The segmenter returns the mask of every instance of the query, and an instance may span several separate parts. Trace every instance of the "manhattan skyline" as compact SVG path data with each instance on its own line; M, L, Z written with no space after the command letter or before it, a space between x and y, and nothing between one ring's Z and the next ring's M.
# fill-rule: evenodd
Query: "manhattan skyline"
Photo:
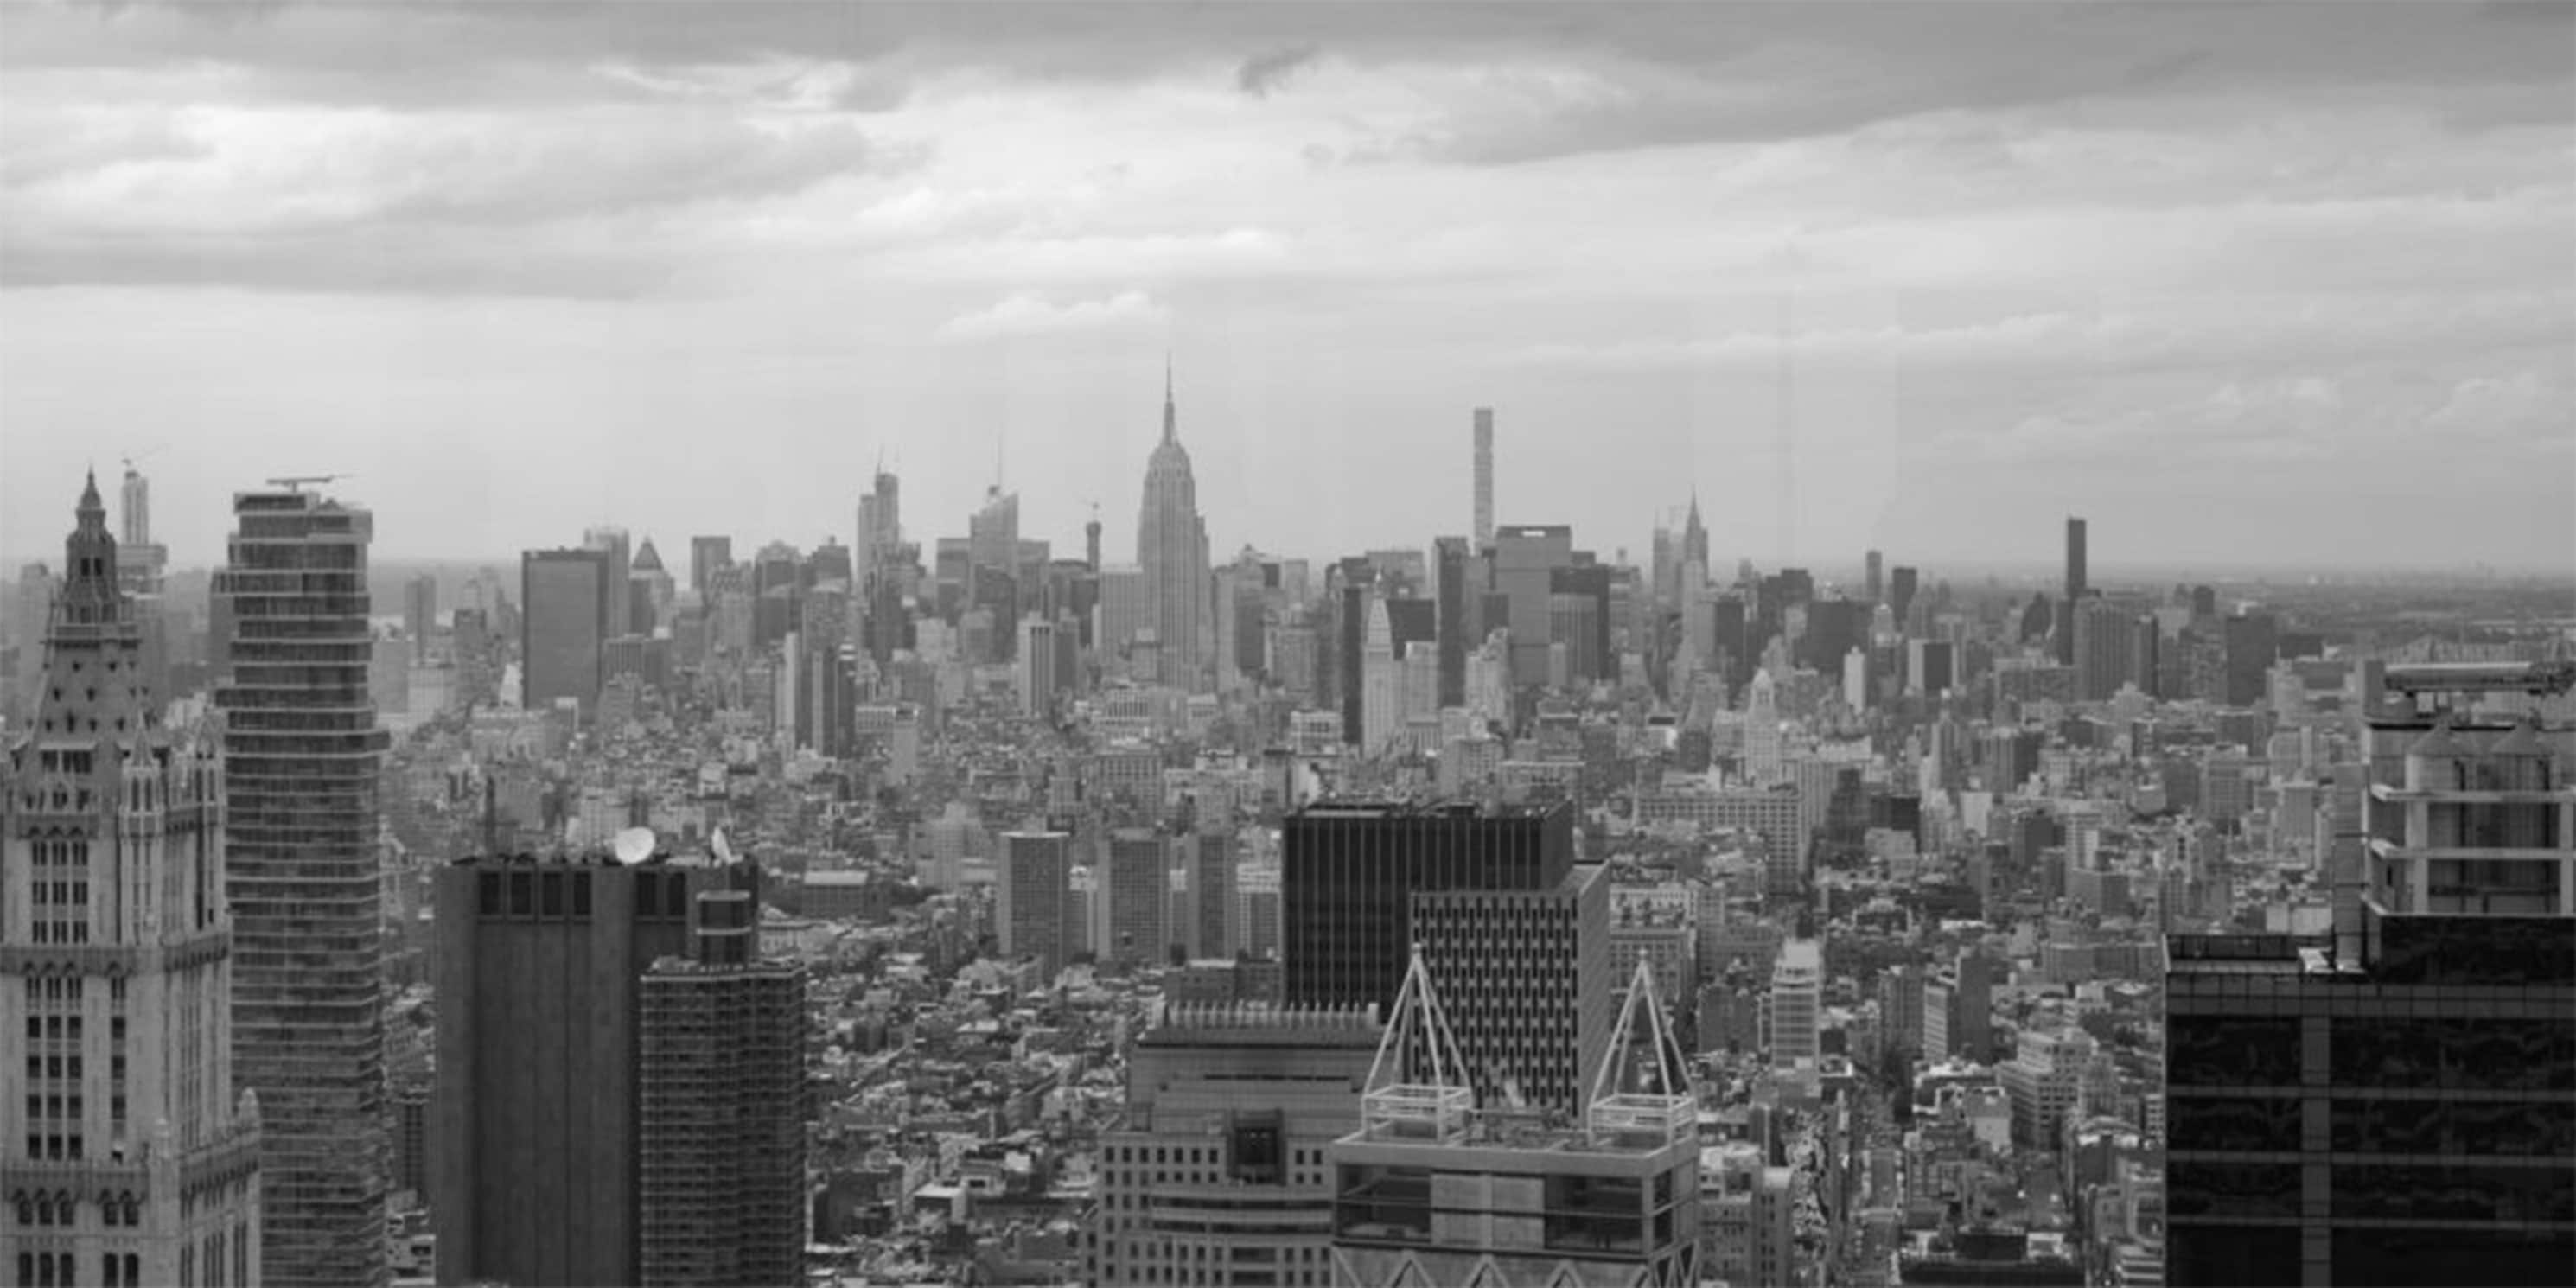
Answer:
M968 512L995 478L1025 497L1024 531L1070 547L1096 502L1112 551L1132 546L1136 477L1159 434L1160 367L1169 352L1215 559L1247 546L1315 557L1467 528L1469 409L1497 408L1497 521L1572 523L1599 550L1641 556L1656 518L1699 491L1718 558L1834 566L1880 547L1932 564L2018 559L2041 530L1994 515L2084 512L2146 560L2334 566L2392 534L2361 497L2407 493L2436 449L2452 486L2407 502L2421 563L2546 567L2576 536L2576 123L2576 13L2560 6L2374 5L2362 10L1959 6L1542 10L1450 4L926 9L661 4L526 10L10 6L0 47L0 558L45 558L62 476L147 451L174 565L216 562L230 493L272 474L339 470L382 516L383 558L489 558L583 522L846 541L855 497L882 452L923 518ZM1782 434L1795 442L1794 489L1780 495Z

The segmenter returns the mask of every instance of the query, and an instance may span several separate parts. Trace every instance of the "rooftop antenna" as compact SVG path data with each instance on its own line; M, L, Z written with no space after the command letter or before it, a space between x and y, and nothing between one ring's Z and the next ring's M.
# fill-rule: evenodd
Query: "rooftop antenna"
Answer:
M1779 407L1776 448L1777 452L1778 538L1779 556L1784 567L1794 564L1795 517L1794 410L1794 373L1792 355L1793 313L1792 297L1784 291L1779 301L1778 389Z

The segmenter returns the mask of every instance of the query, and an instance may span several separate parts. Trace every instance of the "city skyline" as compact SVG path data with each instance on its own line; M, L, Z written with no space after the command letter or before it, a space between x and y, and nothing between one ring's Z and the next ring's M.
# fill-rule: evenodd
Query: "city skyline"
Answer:
M2387 522L2338 498L2406 489L2437 442L2456 486L2412 506L2410 552L2427 563L2531 566L2575 537L2576 287L2565 8L2373 5L2362 23L2317 10L1728 8L1726 23L1656 9L1254 6L923 9L669 5L497 16L478 6L181 15L154 8L6 11L0 298L0 558L43 559L58 479L158 449L155 529L178 567L216 562L228 496L275 472L338 469L383 517L386 558L464 557L546 546L602 516L648 531L843 538L880 452L905 478L917 532L956 531L999 469L1026 498L1025 529L1070 551L1095 501L1122 550L1138 471L1158 436L1156 368L1170 351L1215 559L1247 545L1315 558L1468 529L1472 408L1496 408L1496 521L1572 523L1589 547L1642 559L1653 516L1701 494L1718 559L1829 566L1881 547L1926 565L2025 557L2049 515L2084 513L2146 559L2338 565ZM1780 549L1777 440L1795 439L1793 548Z

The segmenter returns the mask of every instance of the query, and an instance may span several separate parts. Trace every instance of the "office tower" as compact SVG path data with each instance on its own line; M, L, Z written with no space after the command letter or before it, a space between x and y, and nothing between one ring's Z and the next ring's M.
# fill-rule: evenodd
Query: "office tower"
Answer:
M1176 410L1168 370L1162 437L1149 460L1140 507L1138 561L1144 576L1148 623L1156 630L1160 648L1160 683L1195 691L1201 665L1205 662L1209 589L1209 552L1205 523L1198 509L1190 455L1177 438Z
M575 699L585 717L595 710L600 691L602 650L609 636L602 632L612 585L610 552L596 548L525 551L522 556L521 705L529 710L547 709L563 698Z
M1400 678L1388 600L1373 597L1367 604L1365 633L1360 654L1361 690L1361 715L1360 736L1356 741L1363 754L1373 756L1384 754L1399 720Z
M260 1258L260 1131L255 1097L234 1092L230 1027L231 931L225 901L223 768L213 747L162 728L160 699L145 686L143 633L117 580L117 551L93 477L81 496L66 547L66 579L43 642L47 683L28 737L9 748L0 768L0 1032L11 1040L0 1074L0 1197L15 1201L0 1219L19 1283L87 1284L254 1283Z
M1563 645L1568 651L1570 675L1577 685L1616 679L1618 662L1612 647L1612 569L1593 561L1587 552L1574 552L1572 566L1553 569L1548 576L1550 645Z
M436 629L438 586L435 574L423 573L408 579L405 585L405 630L410 642L411 659L415 664L428 661L430 640Z
M1556 889L1574 865L1572 806L1482 808L1465 804L1324 803L1290 814L1283 821L1281 872L1286 1000L1292 1004L1392 1004L1403 979L1413 937L1411 894L1420 891Z
M1326 1151L1339 1199L1333 1216L1333 1283L1370 1288L1428 1285L1681 1285L1698 1283L1701 1213L1695 1102L1685 1057L1667 1027L1649 966L1639 961L1599 1064L1587 1073L1587 1094L1571 1125L1557 1126L1505 1105L1480 1105L1458 1070L1464 1062L1434 977L1448 978L1442 964L1415 957L1361 1095L1361 1125Z
M1103 884L1109 898L1109 941L1099 948L1099 957L1149 965L1164 961L1170 939L1167 922L1171 864L1168 837L1150 828L1122 828L1111 831L1106 842L1106 878Z
M1492 589L1504 598L1507 616L1498 622L1489 619L1487 625L1502 625L1509 630L1511 681L1516 689L1548 682L1548 656L1551 643L1554 571L1573 566L1572 528L1561 525L1519 525L1495 531Z
M1033 613L1020 622L1013 670L1021 714L1043 718L1053 712L1056 693L1056 671L1055 624Z
M1695 565L1704 570L1710 565L1708 534L1703 522L1698 497L1694 489L1682 534L1681 557L1685 567Z
M805 1023L806 972L800 963L761 960L757 945L759 906L753 893L738 889L699 894L691 954L659 958L641 980L638 1014L639 1183L637 1280L648 1288L762 1288L799 1282L803 1276L807 1204Z
M1838 673L1842 658L1854 648L1867 644L1866 619L1860 605L1852 601L1837 598L1808 605L1805 635L1802 642L1802 662L1805 667L1829 676Z
M489 1281L573 1286L640 1284L638 1203L641 1193L639 992L655 961L691 952L690 915L698 894L742 887L756 898L760 874L749 865L618 864L579 859L482 856L435 871L437 1047L428 1157L439 1283Z
M1883 558L1881 550L1871 549L1866 552L1864 566L1864 602L1874 605L1887 602L1883 595Z
M1169 1003L1127 1054L1125 1118L1099 1139L1101 1203L1096 1207L1084 1281L1103 1285L1183 1282L1242 1287L1326 1283L1336 1190L1325 1157L1330 1145L1359 1125L1358 1102L1349 1089L1365 1081L1382 1032L1375 1013L1363 1006L1294 1012L1240 1003L1202 1005Z
M215 694L222 713L227 804L226 891L234 916L233 1036L235 1081L259 1097L262 1120L262 1280L271 1285L366 1285L386 1280L384 1213L390 1161L384 1110L378 771L388 741L366 696L371 644L366 566L372 513L291 489L237 494L228 566L216 574L213 593L232 608L231 676Z
M2057 629L2056 654L2060 664L2073 665L2076 659L2074 605L2087 595L2089 588L2087 562L2087 527L2084 518L2069 517L2065 524L2065 547L2063 596L2057 607L2056 621Z
M1463 1076L1483 1104L1524 1103L1580 1115L1587 1072L1600 1066L1611 1018L1600 1004L1615 980L1609 955L1609 880L1599 864L1576 864L1552 889L1417 891L1411 896L1413 939L1427 959L1439 963L1448 1017L1466 1064Z
M1003 834L997 884L996 922L1002 955L1012 961L1035 959L1041 981L1051 984L1062 969L1076 938L1069 893L1072 864L1072 836L1062 832L1012 832Z
M2269 613L2249 612L2223 619L2222 638L2225 702L2231 706L2253 706L2263 701L2266 676L2278 658L2278 619Z
M1471 604L1477 603L1473 588L1467 583L1468 539L1454 536L1435 539L1436 642L1438 665L1437 705L1443 709L1465 706L1465 661L1469 636L1477 633L1467 616Z
M629 580L625 588L628 619L623 633L649 636L668 624L676 591L674 579L669 575L653 542L648 535L637 549L629 570Z
M2073 655L2078 699L2091 702L2108 700L2124 684L2133 679L2137 669L2133 655L2136 643L2132 613L2111 601L2096 597L2077 601L2073 617Z
M2576 1143L2568 1128L2576 1030L2576 783L2571 783L2567 730L2479 721L2469 709L2488 694L2563 695L2576 677L2568 663L2385 666L2373 660L2356 677L2354 704L2367 787L2331 839L2334 935L2312 940L2278 936L2177 936L2169 942L2167 1075L2169 1282L2176 1284L2488 1284L2562 1281L2576 1261Z
M1820 1057L1823 972L1821 945L1814 940L1792 940L1784 943L1771 977L1771 1045L1773 1066L1781 1069L1814 1068Z
M1746 690L1743 733L1744 776L1747 782L1756 787L1767 787L1783 780L1785 773L1785 757L1774 683L1767 669L1756 672Z
M142 638L141 671L155 700L165 703L178 695L171 692L172 629L164 613L166 549L152 540L149 480L128 461L121 488L120 536L115 544L113 573L123 590ZM33 655L42 649L32 646L25 664L32 670L40 661ZM44 625L39 617L34 628L40 633Z
M1916 568L1909 566L1897 566L1890 571L1888 587L1888 602L1899 629L1907 629L1911 608L1917 594L1919 573Z
M607 593L600 606L602 616L600 630L603 639L625 634L626 588L631 570L631 535L622 527L603 525L586 529L583 538L583 548L601 551L607 558Z
M900 519L900 484L897 476L880 468L873 475L871 491L860 498L855 542L852 547L854 576L859 589L864 590L891 567L902 543Z
M1476 546L1480 551L1492 545L1494 539L1493 506L1493 460L1494 438L1493 411L1489 408L1476 408L1473 413L1473 496L1472 535Z
M988 489L983 507L969 517L965 599L969 605L999 606L1008 611L1012 602L996 596L988 585L997 582L1006 584L1016 579L1019 541L1019 496L995 486Z
M730 536L698 535L690 539L690 585L702 599L712 601L712 578L716 571L732 563Z
M1230 819L1203 816L1198 819L1199 830L1190 840L1191 887L1196 899L1195 955L1204 958L1232 957L1245 938L1238 930L1241 920L1238 909L1238 866L1244 852Z

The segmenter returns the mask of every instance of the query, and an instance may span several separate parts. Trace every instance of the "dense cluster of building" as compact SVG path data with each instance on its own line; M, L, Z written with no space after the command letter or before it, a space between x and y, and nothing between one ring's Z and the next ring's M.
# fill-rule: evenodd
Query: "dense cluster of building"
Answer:
M1020 532L1018 496L995 487L958 538L911 538L895 474L875 471L848 545L690 539L685 577L611 526L501 570L417 572L374 613L370 515L290 479L235 498L236 533L199 606L149 538L149 487L129 470L121 541L93 484L79 499L61 573L23 572L1 663L11 738L0 810L0 1031L27 1038L0 1070L0 1276L31 1285L276 1283L855 1284L2079 1284L2530 1281L2576 1261L2576 623L2499 611L2437 639L2396 603L2296 588L2096 587L2083 520L2068 521L2062 582L1959 588L1868 552L1852 580L1714 566L1697 502L1637 566L1577 547L1568 527L1494 523L1494 415L1473 416L1473 532L1323 562L1211 550L1168 378L1129 566L1104 563L1096 518L1074 558Z

